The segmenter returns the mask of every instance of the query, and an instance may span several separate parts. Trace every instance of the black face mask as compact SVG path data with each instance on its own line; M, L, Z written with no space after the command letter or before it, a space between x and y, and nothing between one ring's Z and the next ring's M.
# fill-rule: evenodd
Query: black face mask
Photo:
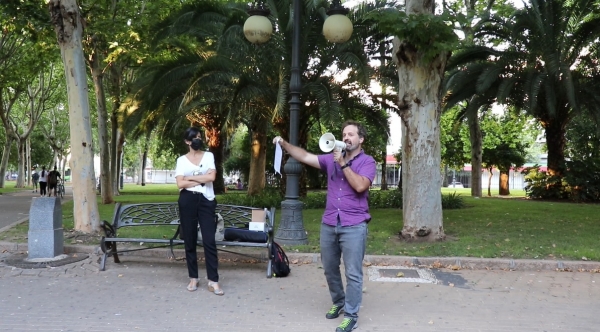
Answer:
M197 151L204 148L204 144L202 140L198 138L194 138L192 141L191 146L192 149Z

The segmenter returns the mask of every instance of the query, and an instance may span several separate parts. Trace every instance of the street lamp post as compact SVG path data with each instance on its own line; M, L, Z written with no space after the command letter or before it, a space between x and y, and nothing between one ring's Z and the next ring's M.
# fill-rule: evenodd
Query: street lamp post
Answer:
M303 203L299 201L299 182L302 166L298 161L291 157L285 163L284 170L287 178L285 199L281 204L281 221L274 238L281 244L296 245L309 243L303 224L303 217L302 213ZM292 35L292 52L290 86L290 116L289 141L292 145L298 146L299 116L301 101L300 96L301 90L300 53L300 46L301 0L293 0ZM261 44L267 42L272 34L272 26L267 17L270 13L261 1L256 1L249 11L250 17L244 25L244 34L251 43ZM348 40L352 32L352 22L345 16L349 11L341 6L340 0L334 0L327 14L330 15L325 22L323 32L326 38L331 42L340 43Z

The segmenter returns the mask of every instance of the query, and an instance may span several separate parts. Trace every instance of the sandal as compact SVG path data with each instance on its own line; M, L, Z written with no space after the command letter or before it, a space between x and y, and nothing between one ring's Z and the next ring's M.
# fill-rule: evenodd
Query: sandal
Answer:
M190 282L187 287L187 290L191 292L197 290L197 285L198 287L199 283L197 279L191 279Z
M208 284L208 290L216 295L222 296L223 294L224 296L224 291L219 287L218 282L209 281Z

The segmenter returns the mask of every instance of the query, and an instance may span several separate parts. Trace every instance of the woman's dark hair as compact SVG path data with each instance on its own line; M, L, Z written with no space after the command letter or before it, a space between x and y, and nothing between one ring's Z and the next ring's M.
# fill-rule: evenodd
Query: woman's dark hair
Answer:
M199 129L195 127L189 127L184 133L184 140L189 141L191 141L198 136L199 133L202 138L203 136L203 132Z

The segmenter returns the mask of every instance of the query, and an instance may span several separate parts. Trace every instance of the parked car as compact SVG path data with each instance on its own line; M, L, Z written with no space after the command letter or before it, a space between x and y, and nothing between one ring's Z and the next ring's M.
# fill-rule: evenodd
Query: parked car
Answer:
M448 186L448 188L463 188L465 187L461 184L463 183L457 182L456 181L451 183Z

